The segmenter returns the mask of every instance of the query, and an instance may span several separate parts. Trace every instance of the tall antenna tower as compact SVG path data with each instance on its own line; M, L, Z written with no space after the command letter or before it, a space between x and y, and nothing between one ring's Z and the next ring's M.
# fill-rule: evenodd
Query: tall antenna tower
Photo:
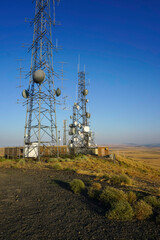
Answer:
M83 136L82 134L78 134L78 138L79 140L78 142L79 146L84 147L88 147L89 135L88 136L89 132L89 124L88 120L90 117L90 112L89 114L86 110L86 105L88 101L89 100L85 97L88 95L88 91L85 86L86 84L85 75L85 71L80 71L82 72L78 72L78 99L76 107L77 107L77 119L78 127L79 127L81 131L80 133L83 133Z
M89 122L89 120L91 116L89 112L87 112L87 103L90 101L87 99L88 91L86 88L86 81L85 70L83 71L78 71L78 95L77 102L74 103L73 110L73 116L71 116L72 122L72 124L70 124L70 129L69 134L73 136L72 137L70 143L70 147L78 148L77 149L77 151L83 153L87 153L90 148L95 147L95 145L93 141L92 140L92 133L90 129Z
M56 115L56 99L61 93L59 88L55 89L55 81L54 79L56 75L54 71L53 60L53 50L57 48L52 44L52 26L56 26L55 17L55 0L51 1L49 0L35 0L35 15L31 23L34 27L33 38L32 44L29 49L31 52L31 65L30 70L27 76L29 79L29 86L27 90L23 90L22 95L26 100L27 104L24 138L24 156L27 157L36 156L39 160L44 151L47 146L54 146L58 144L57 126ZM53 152L53 148L49 147L52 156L56 152Z

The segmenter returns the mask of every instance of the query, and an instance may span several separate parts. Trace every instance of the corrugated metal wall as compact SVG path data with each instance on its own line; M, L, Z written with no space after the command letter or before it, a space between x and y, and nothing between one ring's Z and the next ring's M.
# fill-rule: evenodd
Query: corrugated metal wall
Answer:
M69 150L68 146L57 146L59 147L54 146L52 147L41 147L41 152L43 156L56 156L57 154L57 150L58 148L59 155L66 155L70 153L70 154L74 154L75 152L76 151L71 151L71 149ZM5 148L0 148L0 157L13 158L22 158L23 156L23 147L7 147ZM89 152L90 153L100 156L105 156L109 155L109 148L104 146L105 147L98 146L98 147Z
M106 147L98 147L98 156L105 156L109 155L109 148L105 146Z
M5 155L5 148L0 148L0 157L4 157Z

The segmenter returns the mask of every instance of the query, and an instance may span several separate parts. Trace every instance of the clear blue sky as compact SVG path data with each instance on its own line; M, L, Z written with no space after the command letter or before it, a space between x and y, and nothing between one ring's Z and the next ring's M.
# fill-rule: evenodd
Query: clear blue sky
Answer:
M64 95L68 94L71 98L68 105L72 105L75 100L75 93L77 77L77 69L78 55L81 54L81 66L86 65L87 79L90 79L91 84L89 88L89 109L92 115L91 122L92 128L96 135L96 142L100 144L125 143L131 142L138 143L160 143L160 1L156 0L83 0L79 1L71 0L62 0L56 11L57 21L61 22L62 26L57 26L53 33L54 38L58 38L59 45L63 46L63 50L54 54L54 58L55 66L58 67L57 62L64 61L68 63L65 67L67 81L65 81ZM31 44L32 40L32 27L29 27L29 23L24 22L25 18L31 19L34 14L34 5L31 0L15 1L8 0L1 3L0 14L0 64L1 68L0 105L0 146L6 146L21 145L23 142L23 138L25 115L25 108L21 105L16 104L18 98L21 99L21 90L15 87L19 84L17 77L18 73L17 69L18 65L16 59L22 58L26 60L23 64L26 71L29 71L31 55L27 53L27 48L21 48L22 44ZM63 111L59 108L58 113L58 124L61 129L63 119L68 118L73 111ZM28 85L28 80L23 80L24 87ZM56 86L62 84L57 81Z

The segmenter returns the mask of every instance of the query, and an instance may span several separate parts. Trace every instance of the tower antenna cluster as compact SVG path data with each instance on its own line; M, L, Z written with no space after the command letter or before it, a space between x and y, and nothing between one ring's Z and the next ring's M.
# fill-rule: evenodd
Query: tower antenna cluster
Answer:
M91 115L87 110L87 105L89 101L87 97L88 95L88 89L86 89L86 79L85 68L84 71L80 71L78 66L78 95L77 102L74 103L73 110L73 115L69 117L72 119L72 124L69 125L70 129L68 134L72 136L70 142L70 148L75 148L77 153L89 153L91 149L95 147L94 141L93 138L93 134L91 131L90 126L90 122L89 122Z
M52 26L56 26L55 15L55 9L56 1L46 0L35 0L35 15L31 23L34 27L33 37L33 41L29 49L31 52L31 65L30 70L26 76L29 80L29 85L27 89L23 90L22 95L24 98L27 106L24 136L24 157L29 157L33 155L40 159L40 156L44 154L45 150L48 146L54 146L58 144L57 122L56 117L56 107L57 97L61 95L61 90L55 87L55 80L56 74L54 69L53 60L53 50L56 50L56 46L54 46L52 36ZM55 153L52 147L49 147L50 151L50 155L55 154Z
M59 62L61 66L60 74L57 74L54 67L54 59L53 51L57 52L58 46L57 40L52 33L53 28L57 23L55 17L55 10L56 4L59 4L60 0L31 0L35 5L35 17L29 22L33 27L33 40L31 45L28 50L31 52L31 62L30 71L25 75L28 80L28 86L21 92L24 99L23 105L26 106L26 114L24 136L24 157L34 157L40 160L41 156L57 156L61 153L60 144L61 142L60 131L57 126L57 114L56 109L57 105L61 105L60 101L64 102L63 110L68 110L66 103L68 96L61 95L61 101L57 99L61 94L61 90L56 86L58 81L55 81L61 78L62 82L61 89L64 89L64 72L64 66L67 62ZM76 149L75 153L92 153L96 146L94 142L94 135L90 127L90 119L91 115L87 106L89 101L88 98L88 91L86 81L85 65L83 71L80 71L80 57L79 55L78 74L78 82L76 92L76 101L73 106L73 115L71 116L72 122L69 126L69 135L71 135L71 139L69 142L69 150ZM68 143L68 135L67 120L63 120L63 144L65 147ZM21 81L23 70L21 63L22 61L20 58L20 88L21 86Z

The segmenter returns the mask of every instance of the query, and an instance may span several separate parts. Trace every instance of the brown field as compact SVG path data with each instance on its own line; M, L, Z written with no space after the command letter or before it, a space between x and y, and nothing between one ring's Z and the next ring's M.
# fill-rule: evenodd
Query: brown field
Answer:
M118 156L119 156L133 160L140 161L145 164L147 164L147 165L155 168L160 169L160 147L135 147L124 145L114 145L110 146L110 151L114 153Z

